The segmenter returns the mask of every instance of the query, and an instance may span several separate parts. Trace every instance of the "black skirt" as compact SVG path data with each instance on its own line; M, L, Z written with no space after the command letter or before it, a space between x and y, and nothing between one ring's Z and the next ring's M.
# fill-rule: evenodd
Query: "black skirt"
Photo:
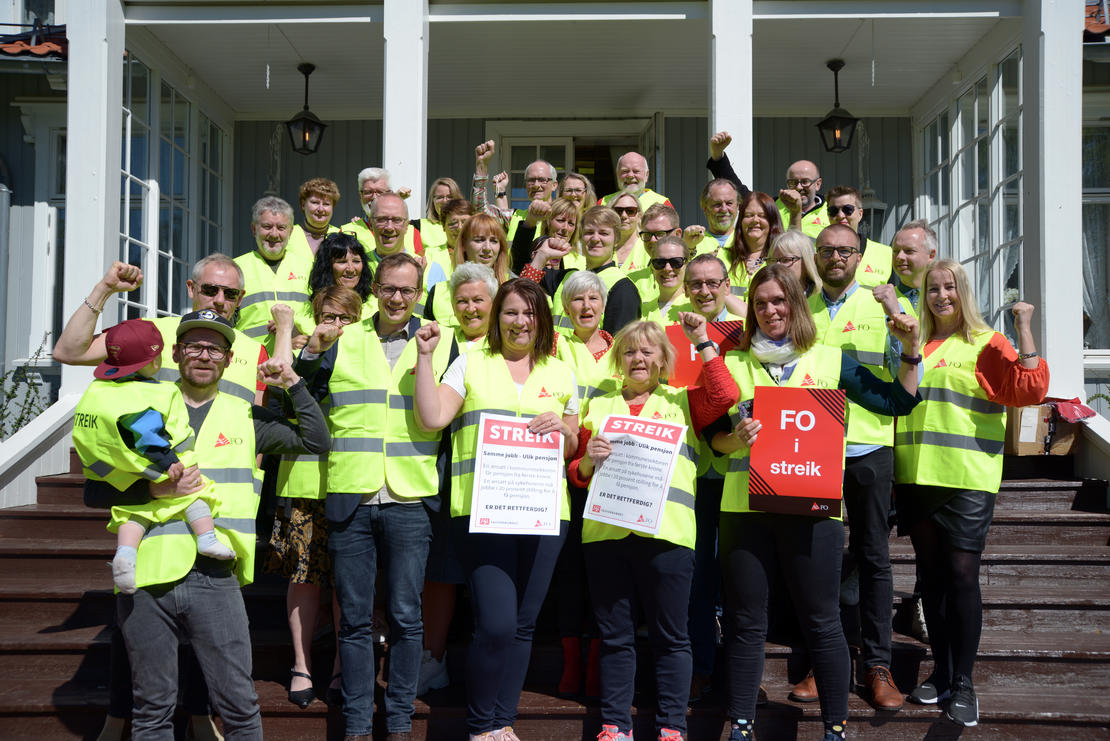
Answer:
M935 524L943 541L952 548L980 553L984 550L987 536L993 517L996 493L982 491L910 484L898 484L895 489L899 536L909 535L916 524L927 518Z

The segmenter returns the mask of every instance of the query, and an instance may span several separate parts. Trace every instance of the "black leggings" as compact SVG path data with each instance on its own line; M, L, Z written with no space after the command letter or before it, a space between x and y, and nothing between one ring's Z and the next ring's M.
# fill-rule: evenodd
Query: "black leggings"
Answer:
M923 605L934 663L934 679L942 691L951 687L956 676L971 678L982 629L982 606L979 576L981 554L956 548L947 542L934 522L927 518L913 524L910 534L916 557Z
M844 545L844 526L840 520L794 515L722 512L720 523L720 551L725 590L725 626L729 681L728 714L731 719L754 719L759 685L762 677L767 630L769 586L780 571L795 606L802 633L810 655L821 704L822 718L826 724L842 722L847 719L850 670L850 656L841 624L839 604L841 556Z
M469 534L469 517L454 517L451 523L451 529L470 589L474 622L474 631L468 655L466 670L468 731L473 735L513 725L530 658L534 628L567 532L567 521L562 521L559 536Z

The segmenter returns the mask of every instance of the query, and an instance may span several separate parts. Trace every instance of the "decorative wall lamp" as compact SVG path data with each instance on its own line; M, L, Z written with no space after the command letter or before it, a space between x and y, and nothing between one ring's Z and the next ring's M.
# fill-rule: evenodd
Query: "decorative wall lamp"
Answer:
M305 77L305 94L303 110L285 123L288 131L293 151L305 155L316 153L327 125L309 110L308 97L309 77L316 68L312 63L301 63L297 68Z
M840 107L839 96L838 73L846 65L840 58L827 61L826 66L834 73L834 107L823 120L816 125L820 132L826 152L837 153L845 152L850 148L857 124L859 120L848 112Z

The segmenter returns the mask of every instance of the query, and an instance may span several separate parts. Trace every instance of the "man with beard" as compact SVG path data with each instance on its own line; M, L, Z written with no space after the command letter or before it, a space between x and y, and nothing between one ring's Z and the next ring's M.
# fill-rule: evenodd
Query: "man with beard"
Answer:
M263 343L270 355L274 355L276 325L272 318L272 309L278 302L288 305L303 324L312 312L296 312L300 305L308 301L308 277L311 270L311 260L301 253L287 250L292 231L293 211L291 205L279 198L268 196L257 200L252 209L251 231L255 240L256 250L235 259L244 277L244 293L240 305L236 329ZM313 326L296 326L298 334L311 334Z
M150 574L133 595L119 595L116 614L131 663L134 702L132 734L135 739L172 736L174 706L177 700L178 662L176 647L180 635L187 635L205 676L214 710L221 716L226 739L262 739L261 720L251 672L251 641L245 607L239 587L252 582L255 545L254 520L259 500L254 464L256 453L326 453L331 441L323 415L304 384L285 362L270 358L258 368L259 380L288 394L297 415L296 425L258 406L249 407L219 390L219 381L231 361L236 333L228 321L211 310L201 310L181 317L172 351L179 368L181 394L196 441L197 467L188 468L178 482L138 482L121 494L103 482L86 482L86 499L166 497L193 493L200 488L201 475L216 483L215 525L236 550L236 562L214 560L197 554L192 534L170 522L152 525L138 547L139 559L151 565Z
M637 197L642 211L657 203L674 207L667 197L646 187L650 172L647 159L637 152L628 152L618 159L616 167L616 177L621 190L599 199L598 203L602 205L609 205L623 192L627 192Z
M846 443L843 497L849 528L849 549L859 571L859 603L862 643L859 664L865 671L864 694L877 710L894 711L902 707L903 699L889 672L891 658L893 582L888 545L893 477L893 417L867 411L849 400L846 411ZM836 223L820 231L816 243L816 267L825 287L809 299L819 343L839 348L884 381L890 381L897 369L883 308L866 287L861 287L855 278L860 259L860 236L849 226ZM791 698L803 702L818 700L812 673L791 692Z
M735 184L728 179L718 178L707 183L702 192L699 201L706 219L706 226L692 225L686 228L683 237L687 244L698 254L711 254L718 257L733 244L737 222L740 194Z

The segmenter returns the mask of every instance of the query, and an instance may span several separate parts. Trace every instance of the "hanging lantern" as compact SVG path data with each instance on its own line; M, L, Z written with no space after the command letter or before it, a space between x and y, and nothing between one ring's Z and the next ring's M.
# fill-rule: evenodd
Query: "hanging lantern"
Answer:
M816 125L820 132L825 150L831 153L838 153L845 152L850 148L857 124L859 120L840 106L839 98L838 73L845 65L844 60L835 59L827 62L826 66L834 73L834 107L823 120Z
M301 63L297 69L304 75L305 83L304 108L286 123L293 151L305 155L309 155L316 152L320 144L326 125L309 110L308 97L308 87L309 77L316 67L310 63Z

